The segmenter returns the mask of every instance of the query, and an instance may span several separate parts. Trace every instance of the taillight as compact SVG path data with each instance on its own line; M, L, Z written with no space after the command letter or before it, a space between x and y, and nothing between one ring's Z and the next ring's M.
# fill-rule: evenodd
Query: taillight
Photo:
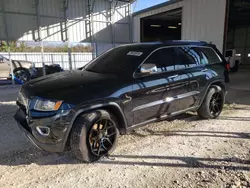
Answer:
M230 64L227 63L226 66L226 68L229 72L230 70Z

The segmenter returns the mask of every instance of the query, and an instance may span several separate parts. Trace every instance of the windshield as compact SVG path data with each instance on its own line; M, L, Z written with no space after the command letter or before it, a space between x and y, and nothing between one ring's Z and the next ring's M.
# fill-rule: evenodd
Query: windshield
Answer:
M141 51L135 51L128 47L124 46L125 47L118 47L108 51L97 58L85 66L84 69L88 71L100 73L105 74L120 74L128 71L132 69L138 65L141 61L145 54Z

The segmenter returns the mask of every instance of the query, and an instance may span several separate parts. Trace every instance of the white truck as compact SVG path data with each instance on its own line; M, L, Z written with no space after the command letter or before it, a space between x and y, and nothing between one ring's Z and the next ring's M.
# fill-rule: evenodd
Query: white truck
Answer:
M237 72L240 64L241 64L241 54L237 53L235 49L230 49L226 50L226 55L225 57L228 62L229 62L231 71L233 72Z

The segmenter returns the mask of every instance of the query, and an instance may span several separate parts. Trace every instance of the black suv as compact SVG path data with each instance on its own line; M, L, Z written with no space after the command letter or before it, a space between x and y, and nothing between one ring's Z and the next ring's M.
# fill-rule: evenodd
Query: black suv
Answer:
M86 162L96 161L101 157L110 153L114 148L117 142L119 134L124 134L139 126L178 115L190 111L197 111L198 115L204 118L218 118L223 108L228 77L227 62L214 45L205 42L187 41L171 41L158 43L143 43L120 46L106 52L79 70L62 72L36 79L24 84L19 93L17 101L19 108L15 116L19 126L33 144L42 149L51 152L62 152L69 147L77 158Z

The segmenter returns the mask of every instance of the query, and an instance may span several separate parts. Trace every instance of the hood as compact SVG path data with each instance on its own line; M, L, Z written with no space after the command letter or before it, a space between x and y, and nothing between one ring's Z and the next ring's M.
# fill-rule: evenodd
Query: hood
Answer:
M107 75L86 71L77 70L73 71L66 71L45 76L35 79L23 85L23 89L27 97L35 96L44 98L48 99L61 100L65 100L69 102L73 102L73 101L78 103L78 99L85 99L96 98L100 97L100 92L101 88L105 85L110 85L118 77L111 75Z

